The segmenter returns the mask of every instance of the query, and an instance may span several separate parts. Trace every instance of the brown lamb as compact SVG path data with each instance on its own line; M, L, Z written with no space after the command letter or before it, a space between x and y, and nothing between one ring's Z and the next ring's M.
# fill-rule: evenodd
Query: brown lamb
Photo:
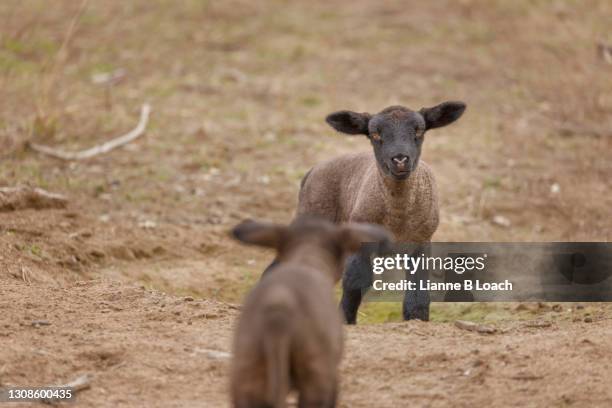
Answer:
M233 230L234 236L242 242L277 249L277 261L247 297L235 333L231 382L232 401L236 408L272 407L277 408L285 407L287 394L292 390L298 391L299 407L336 407L338 376L337 369L342 353L342 319L334 300L334 285L341 277L344 256L360 248L361 242L386 242L391 236L379 226L361 224L335 225L328 221L310 217L301 217L288 226L248 221L243 222Z
M317 165L310 170L302 180L297 215L318 215L336 223L347 222L362 222L378 224L388 229L396 241L423 244L418 252L427 252L427 246L438 226L439 218L437 191L433 174L429 166L419 159L426 131L447 125L458 119L465 110L465 103L449 101L430 108L423 108L416 112L401 106L391 106L374 115L347 111L341 111L330 114L326 120L335 130L352 135L367 135L375 152L345 155ZM349 260L343 279L343 290L342 306L347 323L355 324L362 293L371 283L370 267L366 264L368 259L367 255L356 255ZM429 293L413 291L406 293L404 304L404 319L429 320Z

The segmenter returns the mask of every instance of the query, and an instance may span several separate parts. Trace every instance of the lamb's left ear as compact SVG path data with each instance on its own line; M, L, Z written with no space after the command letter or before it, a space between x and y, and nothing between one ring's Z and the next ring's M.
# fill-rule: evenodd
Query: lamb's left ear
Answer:
M233 228L232 233L234 238L244 243L278 249L285 237L287 228L283 226L266 222L259 222L251 220L246 220Z
M425 120L426 124L426 130L445 126L455 121L461 117L466 108L466 103L459 101L448 101L430 108L423 108L419 111Z
M336 130L343 133L355 135L360 134L368 135L368 124L371 117L370 113L360 113L343 110L345 111L340 111L329 114L326 118L326 122Z

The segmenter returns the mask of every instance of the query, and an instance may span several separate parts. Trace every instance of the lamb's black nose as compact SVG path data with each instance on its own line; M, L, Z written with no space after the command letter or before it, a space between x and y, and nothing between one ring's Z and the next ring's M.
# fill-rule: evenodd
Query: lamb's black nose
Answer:
M401 154L398 154L392 158L392 161L394 165L398 170L402 171L406 170L409 166L409 156Z
M395 164L402 164L407 162L409 158L408 156L400 154L397 155L392 158L392 159Z

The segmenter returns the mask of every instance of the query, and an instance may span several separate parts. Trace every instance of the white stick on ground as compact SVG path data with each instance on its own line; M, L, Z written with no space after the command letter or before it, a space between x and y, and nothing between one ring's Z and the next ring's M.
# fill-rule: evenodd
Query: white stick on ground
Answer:
M472 331L485 334L492 334L496 332L495 328L490 326L477 324L477 323L469 321L458 320L454 322L456 327L465 330Z
M89 374L83 374L74 380L68 383L60 385L54 386L52 387L59 388L70 388L73 394L75 394L83 390L90 388L93 376ZM57 405L62 400L55 398L43 398L39 401L46 404ZM73 398L76 396L74 395L71 397Z
M0 212L5 212L32 208L40 210L50 208L66 208L68 201L65 196L58 194L49 192L40 188L25 186L17 187L0 187Z
M66 384L61 385L58 387L67 388L71 388L76 392L89 388L93 377L89 374L84 374L72 381Z
M148 123L151 108L149 104L144 104L141 109L141 113L139 122L135 128L126 134L111 140L103 144L95 146L89 149L75 152L70 152L30 142L26 145L36 152L60 159L65 160L84 160L110 151L116 148L131 142L141 136L144 132Z

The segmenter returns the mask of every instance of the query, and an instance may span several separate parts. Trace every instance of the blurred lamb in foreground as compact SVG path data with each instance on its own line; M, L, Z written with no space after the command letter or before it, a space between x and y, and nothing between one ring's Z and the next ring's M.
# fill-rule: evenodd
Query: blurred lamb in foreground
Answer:
M238 408L267 407L285 407L287 394L293 389L299 393L299 407L332 407L336 406L338 379L337 369L342 353L342 319L334 300L334 284L340 279L345 256L359 249L362 242L386 242L391 237L382 227L366 224L350 224L338 226L326 220L310 217L300 217L289 226L284 226L246 220L234 228L233 236L242 242L277 249L277 261L247 297L235 334L231 386L233 405Z

